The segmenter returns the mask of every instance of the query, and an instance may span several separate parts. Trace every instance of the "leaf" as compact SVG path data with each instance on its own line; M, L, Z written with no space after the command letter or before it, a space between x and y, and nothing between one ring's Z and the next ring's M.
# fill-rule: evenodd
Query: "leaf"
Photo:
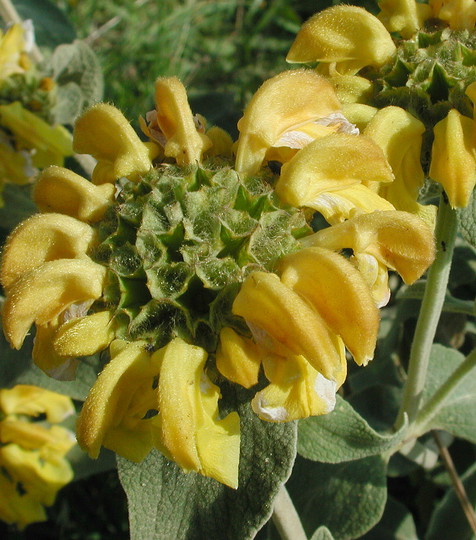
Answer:
M78 40L71 44L64 44L57 47L54 52L51 61L53 72L53 77L58 85L58 104L52 109L56 121L60 123L73 123L76 117L81 113L83 109L97 102L102 99L104 84L102 72L98 59L90 47L84 42Z
M70 396L71 398L84 401L92 385L95 381L99 366L99 361L98 357L89 357L80 362L78 369L76 380L72 381L59 381L48 376L35 365L31 357L32 337L27 338L23 347L20 351L12 350L0 331L0 387L9 388L17 384L30 384L39 386L43 388Z
M311 538L311 540L334 540L334 538L328 528L324 526L320 526L314 533Z
M337 396L337 402L334 411L326 415L304 419L299 422L298 439L298 453L306 458L325 463L338 463L360 459L365 457L378 455L398 445L403 440L406 425L397 433L389 435L383 435L378 433L370 427L366 420L359 415L348 402Z
M457 214L459 229L463 237L474 247L476 247L476 197L474 191L473 192L469 202L468 206L464 208L457 209Z
M393 498L389 496L382 518L377 525L361 538L361 540L418 540L418 537L413 517L407 508L402 504Z
M443 498L436 507L431 517L426 538L426 540L446 540L450 537L460 540L469 540L474 538L470 527L461 507L460 503L453 488L448 490ZM476 507L476 464L473 464L461 478L467 495L474 508Z
M281 485L289 476L295 456L296 428L295 423L273 424L261 421L253 414L249 405L250 393L237 390L238 409L241 419L242 436L240 466L239 489L233 490L213 480L192 472L186 474L175 464L154 450L142 463L133 463L118 457L119 476L128 498L131 535L131 540L198 540L251 539L270 517L272 510L272 503Z
M306 531L309 536L319 527L326 526L336 540L347 540L351 538L358 538L378 523L383 513L387 497L385 467L384 461L378 455L358 460L337 464L328 464L313 462L298 457L291 477L287 484L288 490L298 511Z
M34 24L36 41L38 45L52 48L62 43L67 43L72 41L76 38L75 30L61 10L48 0L11 0L20 16L23 20L32 19Z
M426 430L435 429L441 429L447 431L455 436L463 438L476 444L476 416L474 412L476 408L476 365L461 381L447 397L441 409L427 423L424 427ZM464 360L464 356L456 350L435 344L432 348L427 378L422 397L422 408L427 403L431 396L441 387Z

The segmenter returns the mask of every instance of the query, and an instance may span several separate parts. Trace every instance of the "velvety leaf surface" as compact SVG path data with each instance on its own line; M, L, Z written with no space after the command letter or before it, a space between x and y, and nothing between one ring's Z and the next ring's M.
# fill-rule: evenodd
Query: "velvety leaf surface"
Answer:
M428 424L427 429L442 429L472 442L476 442L476 395L474 390L476 386L476 366L466 376L448 396L443 406ZM422 399L423 406L436 391L449 377L463 361L465 357L457 351L437 344L432 347L427 380Z
M378 433L370 427L366 420L359 415L348 402L337 396L337 403L333 412L319 417L311 417L300 421L298 431L298 453L306 458L326 463L339 463L363 458L369 456L378 455L399 444L404 435L403 431L390 435L383 435Z
M395 499L389 496L381 521L373 528L369 532L363 536L361 540L418 540L418 537L413 517L407 508Z
M458 209L457 212L459 228L463 236L472 246L476 247L476 197L473 190L473 193L471 197L468 205L466 208Z
M289 476L295 456L296 446L296 427L294 423L282 424L272 424L261 421L253 414L249 405L249 393L240 390L238 399L242 433L239 487L236 491L213 480L192 472L187 474L183 473L180 468L156 451L151 452L142 463L137 464L118 457L119 476L128 498L131 535L132 540L204 540L250 540L271 516L273 500L281 485Z
M299 457L287 486L307 533L310 537L320 526L326 526L336 540L358 538L375 526L382 516L386 502L387 495L385 469L385 463L380 457L376 456L338 464L316 463Z

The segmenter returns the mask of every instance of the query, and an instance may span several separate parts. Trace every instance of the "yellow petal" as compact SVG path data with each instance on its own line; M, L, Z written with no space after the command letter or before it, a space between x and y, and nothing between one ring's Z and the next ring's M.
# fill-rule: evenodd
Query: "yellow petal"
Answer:
M118 354L112 357L97 379L84 404L78 420L77 429L78 444L93 458L97 458L102 445L133 461L140 462L152 448L151 419L143 419L149 410L157 408L156 392L153 387L155 378L159 373L161 358L156 352L152 356L145 350L146 342L127 343Z
M90 226L76 219L60 214L53 213L49 214L38 214L29 218L16 227L7 240L3 253L1 271L1 283L6 289L17 279L45 262L65 258L87 258L86 253L93 243L94 237L94 231Z
M45 324L36 326L36 330L32 355L33 360L38 367L48 375L58 380L74 380L79 362L77 358L61 356L55 351L53 342L59 325L58 319L55 319Z
M57 423L61 422L75 411L73 403L69 397L32 385L17 385L10 389L0 389L0 409L5 414L28 415L34 417L44 413L48 421L52 423Z
M474 29L476 21L476 5L474 0L429 0L430 6L433 12L433 16L449 23L450 28L454 30L470 30Z
M389 32L399 32L401 36L407 39L414 35L419 29L423 27L425 20L431 17L431 10L430 6L411 0L379 0L378 4L381 10L378 16Z
M211 143L207 136L197 131L184 86L175 76L167 78L157 78L155 85L155 98L157 114L157 121L160 128L167 140L164 150L166 156L174 158L179 165L184 166L201 162L203 153L210 147Z
M351 218L362 213L369 213L377 211L383 211L394 210L393 205L385 199L380 196L369 188L361 184L355 184L345 188L333 191L325 191L319 194L313 199L306 202L305 206L318 210L329 224L336 224Z
M13 24L0 38L0 81L10 76L15 73L20 73L24 71L21 65L21 54L25 48L25 31L21 24Z
M329 328L343 339L344 343L359 365L366 365L373 357L379 326L379 313L366 283L357 269L341 255L326 249L318 248L307 248L286 256L279 261L278 268L282 282L312 304L323 318Z
M274 422L285 422L329 413L334 409L336 400L335 393L345 377L346 370L344 349L342 346L342 380L338 383L327 379L310 365L303 356L294 356L286 358L270 357L264 361L265 373L271 383L261 391L256 394L251 403L254 412L263 420Z
M327 192L338 191L354 185L362 184L366 186L373 182L390 182L394 179L391 169L381 149L369 137L350 135L341 133L327 136L316 140L304 148L290 161L283 165L280 177L276 186L276 191L283 201L294 206L306 206L320 195Z
M45 263L16 281L8 292L4 305L3 320L5 335L13 347L19 349L30 327L34 322L39 325L43 325L56 318L72 304L100 298L102 294L106 272L106 268L91 261L87 261L71 259L63 259Z
M96 313L68 321L60 326L54 337L54 348L57 353L62 356L69 356L74 357L91 355L106 348L115 337L115 326L112 320L112 313L109 311L101 311Z
M275 274L260 272L253 272L245 280L233 304L232 311L245 319L259 345L280 356L301 355L307 359L311 365L327 378L335 381L339 379L342 368L339 356L339 349L337 336L330 331L319 314L304 300L296 293L281 282Z
M365 66L380 66L389 61L396 49L391 36L380 21L363 8L345 5L339 5L324 10L311 17L301 28L286 58L288 62L308 63L317 61L322 62L336 62L338 71L342 74L354 74Z
M206 136L209 138L212 145L207 151L207 155L212 156L217 156L230 157L232 153L233 140L229 134L229 133L217 126L213 126L206 131Z
M14 102L7 105L0 105L0 120L2 125L6 127L16 136L19 148L35 149L37 154L35 160L35 165L39 167L44 167L48 165L62 165L64 157L73 154L71 134L62 126L53 126L47 123L38 116L24 108L19 102Z
M373 117L377 113L378 109L365 104L357 103L345 103L342 110L345 117L351 122L356 125L358 129L362 132Z
M476 183L476 121L460 114L456 109L452 109L444 119L437 123L434 129L435 137L432 148L432 157L429 175L434 180L442 184L452 208L467 206Z
M388 283L388 269L386 265L382 263L373 256L366 253L357 253L352 256L350 260L356 267L366 282L371 291L372 296L378 308L384 307L390 301L391 292Z
M324 78L309 70L290 70L282 73L266 81L257 91L246 108L243 116L238 123L239 134L235 170L244 175L251 175L257 172L263 161L267 150L277 142L283 134L311 121L326 117L332 113L340 110L340 105L331 84Z
M204 371L207 354L204 349L187 344L179 338L166 345L159 380L159 391L160 413L162 422L163 442L173 458L182 468L195 471L215 479L233 488L238 487L238 471L240 442L238 413L234 412L230 413L223 419L219 419L218 402L220 395L219 388L210 382Z
M0 448L0 461L14 480L21 483L28 494L36 499L43 504L48 506L53 504L58 490L68 483L73 479L73 472L69 463L64 458L60 457L53 462L42 459L40 455L39 451L26 450L15 444L8 444Z
M221 374L229 380L246 388L249 388L257 384L261 361L265 353L260 347L250 340L240 336L232 328L226 327L221 330L219 345L216 354L216 365Z
M39 501L25 493L20 494L17 489L17 484L13 481L2 474L0 476L0 519L9 524L15 524L21 530L31 523L46 521L48 519L44 507Z
M432 220L430 216L434 215L436 208L421 205L417 201L420 189L424 180L424 173L421 163L421 156L422 138L425 128L424 124L403 109L394 106L390 106L382 109L372 118L365 129L365 134L375 141L383 151L386 158L390 165L395 176L395 181L387 185L379 185L378 194L390 202L398 210L402 210L417 214L420 218Z
M88 109L76 122L74 130L74 150L79 153L90 154L99 161L92 175L93 182L100 184L110 182L115 182L118 178L125 177L133 181L138 180L140 175L147 173L152 167L148 148L140 139L122 113L114 107L103 102Z
M43 171L35 187L34 198L37 205L42 212L59 212L87 222L94 222L100 220L114 200L115 187L111 184L96 186L84 178L69 170L61 167L51 166Z
M330 80L335 88L338 99L343 104L361 102L365 102L371 97L373 89L373 85L371 81L363 77L360 77L356 75L343 75L329 68L330 74Z
M25 449L35 450L42 450L42 453L60 456L64 456L77 442L73 433L64 427L55 425L47 427L38 423L12 419L7 418L0 422L0 439L2 443L8 443L13 442ZM43 452L46 448L47 452Z
M303 239L302 244L308 246L319 246L334 250L350 248L356 253L366 253L372 255L390 269L395 270L400 274L406 283L412 283L422 275L434 259L434 246L433 233L426 223L416 216L407 212L397 211L383 211L361 215L320 231Z

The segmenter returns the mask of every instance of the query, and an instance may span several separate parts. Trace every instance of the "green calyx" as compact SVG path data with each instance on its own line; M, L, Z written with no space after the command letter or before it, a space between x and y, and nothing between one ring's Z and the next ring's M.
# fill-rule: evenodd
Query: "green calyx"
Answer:
M408 40L402 40L397 43L397 51L391 63L376 71L369 71L366 76L374 81L375 93L372 104L380 108L389 105L397 105L407 110L431 128L449 112L450 108L457 108L463 115L472 116L472 105L465 93L466 87L476 79L476 33L468 31L454 31L448 28L433 28L429 26Z
M147 174L138 184L123 179L118 182L117 204L110 210L98 227L99 245L91 256L109 269L104 300L107 308L115 310L119 336L125 339L146 339L154 349L163 346L177 335L212 352L216 350L219 332L225 326L230 326L241 332L246 332L244 321L231 313L231 306L242 281L253 270L272 271L278 258L299 248L297 239L311 232L301 211L282 204L267 180L272 180L272 175L243 180L226 164L211 163L185 169L165 163Z

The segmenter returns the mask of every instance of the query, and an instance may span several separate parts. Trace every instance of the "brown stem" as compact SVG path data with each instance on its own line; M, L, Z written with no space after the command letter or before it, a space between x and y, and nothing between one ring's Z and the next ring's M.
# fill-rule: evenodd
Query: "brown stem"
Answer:
M439 451L445 466L450 476L452 484L466 518L474 534L476 535L476 515L473 506L468 497L464 486L456 470L450 454L447 448L443 444L440 437L436 431L432 431L432 435L439 449Z

